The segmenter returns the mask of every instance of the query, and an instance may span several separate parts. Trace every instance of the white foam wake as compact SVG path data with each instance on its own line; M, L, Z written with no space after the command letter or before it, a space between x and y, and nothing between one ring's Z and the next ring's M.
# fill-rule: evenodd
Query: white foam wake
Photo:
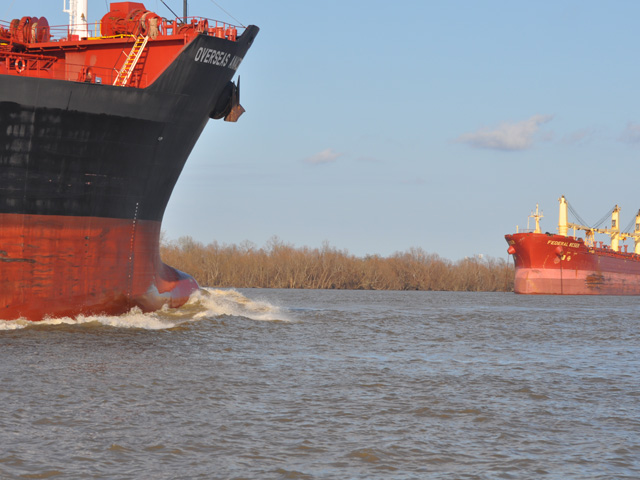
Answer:
M87 326L97 326L99 325L122 328L138 328L150 330L155 330L173 328L182 322L175 322L163 320L161 312L143 313L139 308L135 308L125 314L117 316L105 315L80 315L74 318L69 317L53 318L46 318L38 322L34 322L23 319L12 320L10 321L0 320L0 331L13 330L30 327L53 326L65 325L76 326L82 325Z
M200 307L200 311L194 315L194 318L212 317L216 317L224 315L233 316L238 316L260 321L280 321L289 322L291 320L285 311L281 308L263 300L251 300L235 290L223 290L219 289L203 288L191 296L185 307L194 306Z
M103 315L80 315L74 318L69 317L57 318L46 318L39 322L32 322L24 319L10 320L0 320L0 331L5 331L21 329L29 327L65 325L106 326L120 328L136 328L150 330L170 329L186 323L212 319L222 316L236 316L258 321L291 321L286 313L281 308L264 301L254 301L234 290L225 290L204 288L193 293L185 305L177 309L164 308L156 312L144 313L139 309L135 308L125 314L117 316Z

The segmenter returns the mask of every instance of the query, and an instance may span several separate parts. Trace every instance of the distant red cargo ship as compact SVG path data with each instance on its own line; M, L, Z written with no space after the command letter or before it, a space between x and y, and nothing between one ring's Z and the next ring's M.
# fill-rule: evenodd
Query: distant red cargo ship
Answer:
M640 211L636 216L634 233L621 232L619 226L619 210L617 205L611 212L611 228L602 229L589 227L568 222L567 203L563 195L560 199L560 211L558 229L558 234L542 233L539 224L540 214L537 208L533 216L536 221L536 231L504 235L509 245L508 253L513 255L515 263L515 273L514 292L521 294L594 295L640 295ZM594 233L609 235L611 240L610 245L594 241ZM627 245L620 246L619 242L633 237L635 243L633 252L627 252ZM575 230L582 230L586 232L585 239L575 237ZM574 229L574 236L567 235L568 229Z
M97 24L87 23L86 0L70 1L70 24L58 31L43 17L27 16L0 24L0 320L25 319L31 320L82 314L120 314L136 306L145 311L182 305L199 286L192 277L162 263L159 253L161 222L170 195L189 155L209 118L235 121L244 111L239 102L239 85L231 80L259 30L256 26L239 27L204 18L186 17L169 20L147 10L141 2L115 2Z

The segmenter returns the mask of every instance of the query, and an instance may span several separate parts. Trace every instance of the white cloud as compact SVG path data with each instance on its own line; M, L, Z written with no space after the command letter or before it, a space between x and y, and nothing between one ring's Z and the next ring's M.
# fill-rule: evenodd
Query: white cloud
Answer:
M534 137L540 126L550 121L554 117L551 115L535 115L528 119L515 123L504 123L492 130L484 128L472 133L465 133L455 140L460 143L465 143L473 147L500 150L524 150L530 148L533 142Z
M306 163L317 165L318 164L324 164L333 162L343 154L336 152L330 148L328 148L305 159Z
M629 122L625 130L622 134L620 138L624 142L637 144L640 143L640 125Z

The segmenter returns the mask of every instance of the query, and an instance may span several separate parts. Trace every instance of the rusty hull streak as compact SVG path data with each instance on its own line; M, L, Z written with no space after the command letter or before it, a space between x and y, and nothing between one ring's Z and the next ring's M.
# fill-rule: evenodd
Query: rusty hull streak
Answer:
M20 262L33 263L37 263L36 260L27 258L8 258L8 253L5 251L0 251L0 262Z
M586 285L590 287L597 287L603 285L605 282L605 276L601 274L591 274L586 277Z

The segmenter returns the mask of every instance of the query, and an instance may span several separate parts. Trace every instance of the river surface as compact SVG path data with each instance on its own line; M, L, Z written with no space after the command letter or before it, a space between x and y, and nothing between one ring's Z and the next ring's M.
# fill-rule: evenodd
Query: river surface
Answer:
M205 290L177 311L44 321L39 324L18 321L0 322L0 478L5 479L406 479L640 479L640 297L521 296L504 293L400 292L285 290Z

